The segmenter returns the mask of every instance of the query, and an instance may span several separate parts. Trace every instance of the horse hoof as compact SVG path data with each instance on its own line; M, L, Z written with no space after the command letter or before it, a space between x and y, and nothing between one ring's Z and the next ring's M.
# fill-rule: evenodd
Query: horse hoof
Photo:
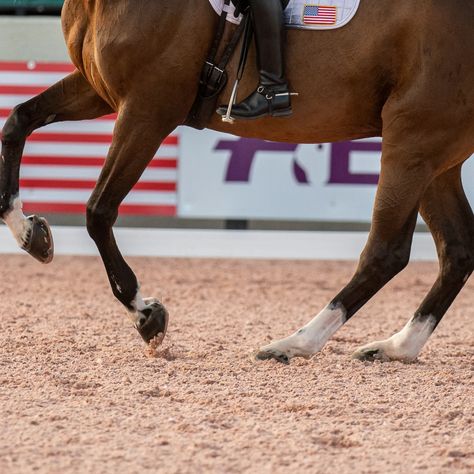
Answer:
M166 309L157 299L151 298L147 298L143 300L146 304L146 307L138 312L139 314L138 322L136 324L136 328L140 335L146 343L150 343L155 337L159 336L160 344L166 335L169 317L168 311Z
M273 359L283 364L288 365L289 365L290 361L290 358L285 354L279 351L273 350L262 350L257 353L255 357L257 361L264 361Z
M353 353L352 358L357 360L364 361L368 361L372 362L377 361L381 361L385 358L381 355L381 351L378 349L363 349L357 351Z
M46 219L36 216L30 216L26 218L32 224L22 248L40 262L44 264L50 263L52 261L54 254L54 245L52 235Z

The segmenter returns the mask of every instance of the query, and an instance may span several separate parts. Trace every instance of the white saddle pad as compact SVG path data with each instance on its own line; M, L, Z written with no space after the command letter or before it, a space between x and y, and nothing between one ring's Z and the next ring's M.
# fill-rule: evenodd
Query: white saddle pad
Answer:
M339 28L347 24L356 15L361 0L291 0L284 12L286 26L290 28L308 29L315 30L323 30ZM216 13L221 15L224 5L224 0L209 0ZM234 18L234 7L230 5L229 10L228 21L236 24L240 24L241 18Z

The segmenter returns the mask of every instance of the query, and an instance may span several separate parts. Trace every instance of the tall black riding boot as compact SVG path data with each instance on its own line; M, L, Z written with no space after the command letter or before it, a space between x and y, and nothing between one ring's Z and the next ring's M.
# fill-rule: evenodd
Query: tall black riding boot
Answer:
M284 27L283 9L281 0L249 0L251 10L252 20L254 25L260 81L258 89L240 103L233 106L231 116L237 119L255 119L265 116L287 116L292 113L291 104L291 97L284 73L283 49L285 32ZM223 106L216 111L221 115L225 115L229 107Z

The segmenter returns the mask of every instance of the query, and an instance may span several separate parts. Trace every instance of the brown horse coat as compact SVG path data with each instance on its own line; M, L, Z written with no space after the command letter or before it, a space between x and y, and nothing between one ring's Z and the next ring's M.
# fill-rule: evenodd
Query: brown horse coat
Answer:
M375 204L371 234L353 279L312 322L290 337L265 347L259 355L286 361L295 356L309 356L320 350L329 337L408 263L413 230L420 210L435 238L440 259L440 273L433 288L404 330L388 340L372 344L358 351L357 357L414 360L474 268L474 218L461 186L461 164L474 152L474 0L362 0L359 12L349 26L331 31L288 30L286 56L288 76L292 89L300 94L293 102L294 115L288 119L263 119L253 122L222 123L216 114L208 127L241 136L304 143L326 142L383 135L382 171ZM166 329L167 314L158 302L141 299L136 278L121 256L111 230L120 203L131 189L165 137L186 119L197 92L198 80L218 20L207 0L168 1L164 0L66 0L63 10L63 27L70 55L78 70L31 101L17 107L3 129L0 183L0 212L24 248L43 261L49 260L48 231L44 222L25 220L19 209L18 172L24 141L33 130L52 121L89 119L117 110L118 114L113 143L103 170L88 205L88 229L101 254L115 295L130 311L140 333L147 341ZM243 98L256 86L256 69L249 66L240 91ZM230 96L230 84L222 95L222 103ZM230 78L234 77L237 59L230 66Z

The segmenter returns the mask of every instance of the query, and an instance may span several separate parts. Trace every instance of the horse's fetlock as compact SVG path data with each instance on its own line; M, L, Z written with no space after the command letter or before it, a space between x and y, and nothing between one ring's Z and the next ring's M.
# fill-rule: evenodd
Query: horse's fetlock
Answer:
M126 307L128 311L133 312L137 311L133 304L135 295L133 291L127 288L122 288L113 282L111 285L112 291L115 297Z

